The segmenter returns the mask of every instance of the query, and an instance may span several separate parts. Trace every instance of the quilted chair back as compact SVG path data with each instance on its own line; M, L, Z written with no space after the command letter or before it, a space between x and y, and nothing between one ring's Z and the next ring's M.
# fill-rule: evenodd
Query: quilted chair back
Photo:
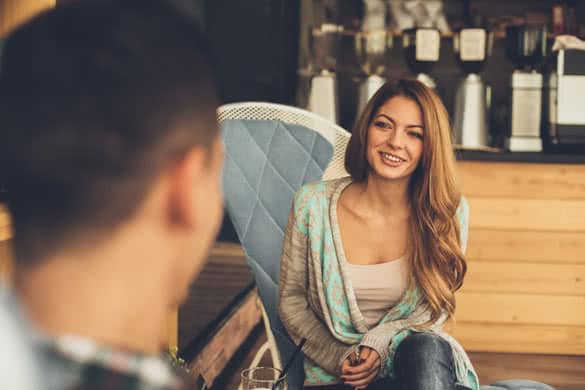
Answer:
M281 362L286 363L291 356L295 346L288 336L278 316L278 286L283 238L295 192L304 184L308 182L348 175L343 167L343 155L350 134L338 126L310 112L292 107L266 103L240 103L221 106L218 113L226 154L226 159L223 174L223 184L227 210L243 248L256 282L259 294L267 315L270 329L278 347ZM288 373L287 379L290 389L302 388L303 377L302 358L298 358Z

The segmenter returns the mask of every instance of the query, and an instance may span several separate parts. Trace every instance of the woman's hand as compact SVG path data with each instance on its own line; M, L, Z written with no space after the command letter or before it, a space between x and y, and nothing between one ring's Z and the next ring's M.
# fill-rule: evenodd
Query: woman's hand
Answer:
M360 350L359 362L356 358L355 353L351 354L342 364L341 369L341 378L347 386L348 385L353 386L356 390L365 389L377 376L381 366L381 362L379 354L374 350L368 347L363 346Z

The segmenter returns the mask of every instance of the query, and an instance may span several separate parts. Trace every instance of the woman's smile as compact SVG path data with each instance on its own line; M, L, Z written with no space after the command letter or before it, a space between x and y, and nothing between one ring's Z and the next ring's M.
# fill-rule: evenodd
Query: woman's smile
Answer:
M385 152L380 152L380 155L384 164L391 167L398 167L402 165L403 163L407 161L407 160L396 155L391 153Z

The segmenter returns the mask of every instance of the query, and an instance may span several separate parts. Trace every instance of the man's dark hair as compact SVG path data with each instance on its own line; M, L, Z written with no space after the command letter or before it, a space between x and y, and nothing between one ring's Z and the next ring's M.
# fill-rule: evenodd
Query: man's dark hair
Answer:
M167 2L150 0L90 0L71 2L42 14L14 31L5 41L0 67L0 182L5 185L15 236L14 241L17 260L29 264L52 253L77 238L106 236L108 232L135 212L154 180L164 168L198 144L209 147L217 136L216 110L218 101L215 84L207 57L208 48L196 22Z

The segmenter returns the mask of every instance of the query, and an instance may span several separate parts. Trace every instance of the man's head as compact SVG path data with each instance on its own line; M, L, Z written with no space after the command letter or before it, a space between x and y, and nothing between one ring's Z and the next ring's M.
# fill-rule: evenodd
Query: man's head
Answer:
M17 267L28 269L62 253L88 252L111 239L120 231L140 218L159 223L161 230L173 237L184 253L170 265L186 279L192 277L216 234L221 217L220 173L223 157L216 122L217 95L202 36L194 22L164 1L124 0L87 0L70 3L47 12L21 27L9 36L4 45L0 73L0 181L5 184L14 226Z

